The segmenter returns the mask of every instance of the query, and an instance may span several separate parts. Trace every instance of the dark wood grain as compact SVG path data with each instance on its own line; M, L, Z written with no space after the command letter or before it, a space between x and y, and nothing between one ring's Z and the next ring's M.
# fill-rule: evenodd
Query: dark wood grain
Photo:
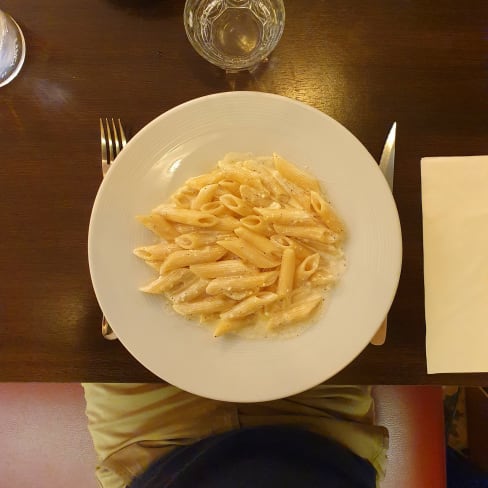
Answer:
M404 260L400 286L389 317L388 340L383 347L368 346L357 359L330 381L337 383L403 384L488 384L488 374L426 375L420 186L419 162L422 156L488 154L488 3L484 0L461 1L353 0L286 0L287 18L283 38L268 63L255 73L229 77L197 56L186 39L182 22L183 1L91 0L48 0L44 2L4 0L1 7L12 14L24 31L28 48L25 66L15 81L0 90L0 226L3 235L0 244L0 381L158 381L119 344L102 339L100 332L100 311L92 291L87 262L87 231L92 202L100 182L98 116L120 116L133 134L158 115L180 103L202 95L236 89L266 91L302 100L335 118L357 136L374 157L378 159L391 122L398 121L395 193L403 230Z

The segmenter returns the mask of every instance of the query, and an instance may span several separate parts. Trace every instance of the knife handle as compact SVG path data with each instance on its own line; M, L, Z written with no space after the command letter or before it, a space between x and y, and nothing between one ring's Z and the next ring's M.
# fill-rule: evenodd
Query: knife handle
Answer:
M387 325L387 319L385 318L381 325L375 334L371 341L371 344L379 346L379 345L383 345L386 339Z

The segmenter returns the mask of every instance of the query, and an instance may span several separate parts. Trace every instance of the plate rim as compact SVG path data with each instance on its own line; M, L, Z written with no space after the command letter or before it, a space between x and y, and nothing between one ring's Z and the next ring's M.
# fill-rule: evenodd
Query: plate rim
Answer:
M240 91L213 93L189 100L169 109L153 119L139 130L127 143L127 148L131 143L133 147L142 136L154 126L158 125L161 119L169 117L175 112L187 109L193 105L201 103L208 99L242 97L262 98L274 99L293 104L324 117L347 132L348 137L354 138L368 156L371 163L378 168L378 173L382 174L376 161L357 137L343 125L329 115L312 106L300 101L282 95L245 90L247 91ZM95 283L92 258L94 242L93 237L93 224L105 187L110 184L112 169L103 180L97 191L90 217L88 236L88 256L90 275L97 301L102 309L102 299ZM397 206L385 179L384 184L391 196L391 203L396 215L394 220L396 229L391 230L397 237L397 250L398 258L396 262L396 269L392 271L395 284L391 289L387 301L390 309L398 289L401 274L403 259L403 249L401 225ZM286 394L278 396L274 395L264 398L239 398L234 395L229 396L203 395L201 391L196 391L191 388L185 387L186 391L218 400L229 401L250 402L272 400L304 391L303 387L293 390L289 390ZM350 364L362 353L369 342L369 340L358 349L356 354L344 361L342 366L338 365L333 373L328 375L321 381L327 381ZM161 375L153 371L133 350L130 344L121 341L123 345L135 359L153 374L163 379ZM310 384L305 389L314 385Z

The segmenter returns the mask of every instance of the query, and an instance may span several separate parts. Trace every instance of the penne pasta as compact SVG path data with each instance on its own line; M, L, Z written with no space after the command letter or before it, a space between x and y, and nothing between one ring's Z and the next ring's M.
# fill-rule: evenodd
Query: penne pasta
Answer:
M214 202L209 202L202 205L200 209L200 211L214 215L219 216L225 215L227 210L226 209L226 208L222 203L217 201L212 201Z
M236 301L237 302L239 302L243 300L252 295L254 295L259 292L259 288L255 288L257 289L251 289L240 291L224 291L223 294L224 295Z
M318 287L323 287L328 286L334 283L337 279L336 275L329 270L320 268L310 277L310 282L313 286Z
M184 268L183 269L179 269L167 274L161 274L158 278L147 285L139 288L142 291L147 293L160 294L165 292L174 288L183 286L196 278L188 269Z
M159 272L159 276L139 289L143 292L165 296L178 314L205 322L215 322L214 336L233 333L250 337L254 333L275 335L291 324L308 320L319 307L324 295L338 280L344 269L343 243L345 236L344 225L320 189L318 180L277 155L258 157L233 153L220 160L213 171L189 179L162 204L153 209L149 215L138 216L137 220L159 238L159 243L135 248L133 253Z
M239 220L232 216L225 216L217 219L217 221L212 227L213 230L224 231L232 231L237 227L239 226Z
M313 223L314 221L313 216L304 210L291 208L280 208L276 209L272 208L255 208L254 210L264 218L265 222L276 224L295 225L293 224Z
M159 271L161 266L163 262L161 261L145 261L146 264L150 267L156 270L157 271Z
M149 230L160 237L170 241L177 233L172 223L168 222L166 218L159 214L151 214L149 215L145 215L137 216L136 219L140 222Z
M209 203L212 199L218 188L218 184L209 184L202 187L199 191L197 195L191 200L190 205L190 209L201 209L202 205Z
M240 195L244 201L252 207L266 207L273 203L269 192L264 188L260 190L257 189L248 185L240 185L239 190Z
M336 242L337 236L329 231L326 227L317 225L290 225L274 224L274 228L277 233L283 234L289 237L293 237L305 239L313 241L318 241L324 243L331 243Z
M240 196L240 192L239 190L240 186L239 182L228 179L223 179L218 182L218 185L222 195L227 194L231 194L235 196Z
M278 295L271 292L261 292L247 298L220 315L221 319L233 319L245 317L274 302L278 299Z
M189 179L185 182L187 186L198 191L206 185L212 184L222 178L222 174L218 171L213 171L213 172L197 176Z
M168 256L161 267L161 272L167 272L174 269L186 267L195 264L215 261L221 258L226 252L221 246L213 245L214 246L209 246L203 249L193 250L179 250L172 253Z
M218 220L217 217L212 214L185 208L177 208L166 206L164 207L160 207L156 210L167 218L168 220L198 227L210 227L216 224Z
M267 272L261 272L261 273L245 275L237 277L219 277L211 280L206 289L207 294L212 295L217 295L226 292L235 292L244 291L250 289L266 287L272 285L276 280L278 276L278 271L271 271Z
M198 231L200 230L201 232L201 228L197 227L197 226L179 223L174 223L174 227L179 236L180 235Z
M223 165L223 166L235 163L239 164L248 159L253 158L253 154L248 152L247 153L239 152L230 152L225 154L222 160L218 161L218 165L219 167Z
M270 193L272 200L276 201L280 203L286 203L289 201L290 197L288 193L280 184L273 175L269 168L260 164L255 161L246 161L244 164L245 167L255 172L261 180L264 188L266 188Z
M217 241L217 244L223 247L245 261L252 264L256 265L257 267L266 269L278 266L280 261L275 256L268 256L248 243L247 241L237 238L238 239L221 240Z
M219 198L220 202L233 212L241 216L246 216L250 215L254 213L253 208L242 199L230 194L226 194Z
M147 293L157 294L161 294L164 293L165 289L165 284L164 279L161 275L158 278L147 285L144 286L139 288L140 291Z
M269 235L275 231L269 224L267 224L262 216L254 215L250 215L240 219L240 223L245 227L253 231L263 235Z
M234 166L227 165L221 169L225 179L231 180L236 182L240 184L246 184L256 188L260 189L262 188L262 184L260 180L255 178L255 176L252 172L245 168L237 168Z
M181 248L175 243L162 242L157 244L149 246L144 246L134 249L133 253L138 257L146 261L164 261L167 257L169 255L179 249Z
M209 279L224 276L233 276L254 273L258 271L256 267L248 264L244 264L240 259L230 259L221 261L197 264L191 265L190 268L191 272L200 277Z
M277 171L285 178L291 182L305 190L321 191L317 179L303 171L300 170L295 166L276 154L273 154L274 165Z
M281 248L282 252L288 248L292 248L295 252L296 257L299 259L303 259L313 253L314 251L308 247L301 244L297 241L287 236L278 234L270 235L270 240L274 243Z
M282 175L275 171L274 176L275 178L285 190L289 196L289 200L288 202L290 206L308 211L310 210L310 199L309 192L305 190L299 186L286 179L282 177Z
M166 291L172 290L174 291L183 289L189 285L189 283L195 280L195 275L187 268L179 268L167 273L160 272L161 277L164 281L165 284L163 290Z
M282 253L281 248L268 238L245 227L238 227L233 231L236 235L246 241L267 256L280 257Z
M233 234L226 234L221 232L211 231L195 231L187 233L177 236L174 241L180 248L185 249L198 249L209 245L214 244L219 240L223 239Z
M316 293L317 291L312 288L309 284L304 284L294 288L290 295L290 299L288 303L291 304L296 304L301 302L309 298L311 293Z
M178 194L172 195L171 200L173 204L180 208L188 209L192 206L191 205L193 199L193 196L188 194L188 193L183 192L179 192Z
M283 253L280 270L277 289L277 295L281 298L286 296L292 291L295 274L295 252L293 248L286 248Z
M299 321L302 321L310 317L313 311L319 306L323 299L321 295L316 294L298 303L293 304L281 311L274 314L270 318L267 325L268 329L275 329L287 325L293 324Z
M335 241L330 243L323 243L318 241L314 241L302 238L298 238L296 242L300 242L303 245L311 249L315 249L316 251L320 251L323 255L328 256L326 255L334 256L336 260L342 255L342 251L340 247L341 241L340 239L333 235L332 234L332 239L335 239Z
M225 311L232 307L235 302L227 297L217 296L210 296L197 301L179 303L173 305L174 310L179 313L186 316L214 314Z
M174 303L179 303L188 302L200 297L205 293L206 288L208 284L208 280L202 279L196 279L186 287L184 289L180 289L177 293L168 293L168 298Z
M310 194L310 199L312 207L321 219L330 230L340 235L344 233L344 226L343 224L334 212L330 204L316 192L312 191Z
M213 333L214 337L217 337L237 331L245 327L252 325L252 317L246 316L247 317L236 319L223 319L219 320L215 328Z
M307 257L297 266L296 271L296 275L295 279L297 284L300 284L308 280L318 269L320 262L320 255L316 253Z

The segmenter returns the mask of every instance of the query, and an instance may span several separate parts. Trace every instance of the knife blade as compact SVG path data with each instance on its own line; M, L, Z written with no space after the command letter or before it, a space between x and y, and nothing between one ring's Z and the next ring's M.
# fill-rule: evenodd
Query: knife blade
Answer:
M379 166L389 186L391 191L393 191L394 171L395 150L396 132L396 122L394 122L388 134L382 153ZM387 323L387 319L386 316L383 322L375 334L370 344L377 345L383 345L386 339Z
M385 143L381 157L379 166L383 173L391 189L393 192L394 168L395 151L396 129L396 122L394 122L390 130Z

